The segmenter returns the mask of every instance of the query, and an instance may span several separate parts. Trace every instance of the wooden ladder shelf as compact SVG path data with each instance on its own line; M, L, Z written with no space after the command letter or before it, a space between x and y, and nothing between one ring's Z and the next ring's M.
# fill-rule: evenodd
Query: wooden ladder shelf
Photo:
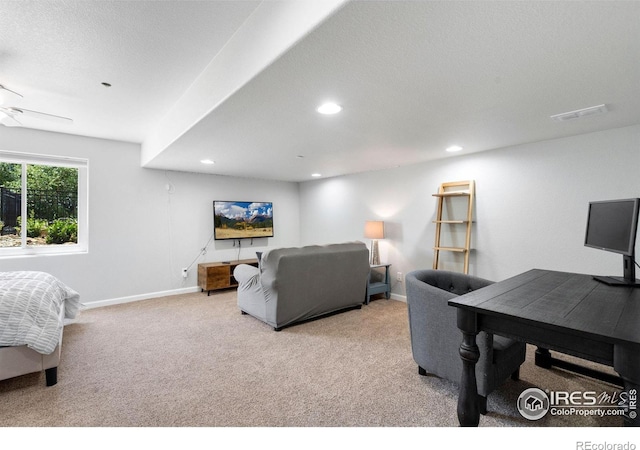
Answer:
M471 238L471 232L474 197L475 197L475 182L471 180L469 181L447 182L441 184L437 193L432 195L438 199L436 220L433 221L436 225L433 268L438 270L440 261L440 251L464 253L464 273L468 275ZM443 225L447 225L446 229L458 225L466 225L466 233L464 246L441 246L441 236L443 232ZM452 201L456 198L461 198L466 200L466 218L456 219L452 218L447 212L447 199Z

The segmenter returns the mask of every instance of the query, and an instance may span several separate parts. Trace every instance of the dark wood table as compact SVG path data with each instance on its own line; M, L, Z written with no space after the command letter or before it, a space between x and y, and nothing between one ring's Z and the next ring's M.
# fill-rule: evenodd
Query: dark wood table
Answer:
M610 366L620 375L627 393L640 390L640 288L611 286L598 282L588 275L535 269L451 300L447 304L458 308L457 323L464 337L459 352L464 364L457 409L459 422L463 426L478 426L479 416L475 367L480 355L475 340L479 331L494 333L536 345L541 348L553 350ZM624 418L624 426L640 426L637 410L628 411Z

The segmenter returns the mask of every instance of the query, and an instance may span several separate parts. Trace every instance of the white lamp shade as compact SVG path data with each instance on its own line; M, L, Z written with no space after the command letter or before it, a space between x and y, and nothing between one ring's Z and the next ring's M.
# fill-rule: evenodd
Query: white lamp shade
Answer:
M366 221L365 226L365 232L364 234L366 238L373 239L384 239L384 221Z

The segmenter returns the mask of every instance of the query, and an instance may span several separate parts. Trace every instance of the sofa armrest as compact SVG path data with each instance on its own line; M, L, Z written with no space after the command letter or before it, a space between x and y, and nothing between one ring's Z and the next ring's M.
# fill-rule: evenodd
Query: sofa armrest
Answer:
M249 314L263 321L267 321L266 307L265 298L262 287L260 270L253 266L241 264L234 269L234 277L238 283L237 292L237 304L240 310L244 313Z
M253 284L257 282L259 277L259 268L246 264L240 264L236 266L233 272L233 275L239 285L245 285L249 283Z

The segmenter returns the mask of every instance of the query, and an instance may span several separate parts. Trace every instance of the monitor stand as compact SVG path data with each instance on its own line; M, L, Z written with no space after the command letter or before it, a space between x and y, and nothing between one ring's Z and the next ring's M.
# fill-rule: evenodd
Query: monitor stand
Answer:
M636 279L635 270L635 256L633 253L630 255L623 255L623 277L607 276L594 276L593 278L605 284L613 286L640 287L640 280Z
M636 279L635 281L628 280L622 277L604 276L593 276L593 279L608 285L613 286L640 287L640 280Z

